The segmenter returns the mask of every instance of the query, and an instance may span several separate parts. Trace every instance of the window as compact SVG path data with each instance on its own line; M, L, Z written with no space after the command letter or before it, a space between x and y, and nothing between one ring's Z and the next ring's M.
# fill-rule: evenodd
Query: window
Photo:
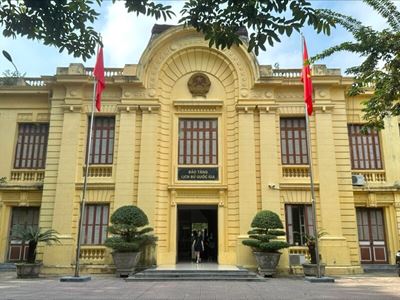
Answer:
M115 117L95 117L93 124L92 137L92 145L90 159L90 164L113 164L114 135L115 131ZM90 125L90 118L89 123Z
M178 163L181 165L216 165L218 162L218 138L217 136L218 132L217 119L179 119L179 146Z
M85 205L85 210L83 220L83 228L81 236L81 244L90 244L94 245L99 244L103 244L106 238L107 234L108 221L109 213L109 205Z
M27 169L44 169L45 167L46 156L48 136L49 125L44 123L21 123L18 127L18 137L16 147L15 155L14 168L18 169L22 168Z
M312 209L311 205L305 205L298 204L294 205L285 205L286 213L287 239L290 245L304 245L305 241L304 234L313 235L313 226Z
M305 118L281 118L280 123L281 150L281 156L282 164L287 165L299 165L308 164L308 151L307 146L306 127Z
M382 169L381 153L380 148L380 144L379 137L377 131L369 129L366 134L361 133L362 125L350 124L348 127L352 169Z

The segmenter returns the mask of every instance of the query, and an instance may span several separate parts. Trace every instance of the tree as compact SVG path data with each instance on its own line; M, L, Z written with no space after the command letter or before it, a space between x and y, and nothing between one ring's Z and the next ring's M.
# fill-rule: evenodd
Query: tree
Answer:
M354 76L354 83L348 93L351 96L362 94L367 90L373 89L373 94L371 98L365 101L363 110L366 123L365 127L380 129L384 129L384 119L389 116L400 116L400 12L391 0L362 0L384 17L389 27L381 31L378 31L364 25L356 19L328 10L322 10L320 13L326 18L331 18L331 21L341 25L351 33L354 37L354 42L345 42L339 45L329 48L322 53L311 59L313 61L324 58L340 51L348 51L359 54L366 58L361 64L347 69L346 73Z
M265 43L268 42L272 46L276 42L281 42L279 37L285 34L289 36L295 31L299 31L304 24L312 25L317 32L330 33L330 29L334 24L331 19L320 15L318 10L314 10L307 0L189 0L184 2L179 23L194 27L199 31L203 32L210 45L221 49L243 43L237 33L240 28L246 27L255 31L249 36L248 50L258 54L259 49L265 50ZM100 16L94 7L101 5L104 0L0 0L0 25L3 29L3 36L8 37L22 36L32 39L41 41L46 45L56 46L61 52L65 50L76 57L80 57L84 60L89 58L95 53L96 43L100 41L100 36L91 25ZM165 21L175 15L170 5L157 4L153 1L145 0L123 0L128 12L151 16L157 20L161 18ZM118 0L112 0L113 4ZM283 14L289 16L284 18Z

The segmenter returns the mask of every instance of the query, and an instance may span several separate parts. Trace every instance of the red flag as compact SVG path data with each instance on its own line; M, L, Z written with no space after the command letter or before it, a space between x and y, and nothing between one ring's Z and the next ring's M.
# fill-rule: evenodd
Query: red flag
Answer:
M311 74L310 65L308 59L308 54L305 39L303 38L304 45L303 48L303 67L302 71L301 80L303 82L304 86L304 100L307 106L307 111L308 115L311 115L313 111L312 95L313 89L312 85Z
M105 87L104 67L103 56L103 49L104 48L100 47L97 57L96 64L93 72L94 76L97 81L96 90L96 107L99 112L101 109L101 95Z

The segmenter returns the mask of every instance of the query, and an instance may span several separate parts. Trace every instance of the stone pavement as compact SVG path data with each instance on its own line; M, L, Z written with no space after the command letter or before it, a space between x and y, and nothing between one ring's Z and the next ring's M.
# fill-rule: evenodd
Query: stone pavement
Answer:
M201 299L314 299L400 299L400 278L393 274L373 274L358 276L337 277L335 283L310 283L305 281L300 277L288 277L270 278L263 282L178 282L126 282L122 279L110 275L92 276L92 281L81 283L65 283L59 282L59 277L43 277L38 279L22 280L16 279L15 272L0 272L0 299L28 299L32 300L69 299L117 299L188 299L192 300Z

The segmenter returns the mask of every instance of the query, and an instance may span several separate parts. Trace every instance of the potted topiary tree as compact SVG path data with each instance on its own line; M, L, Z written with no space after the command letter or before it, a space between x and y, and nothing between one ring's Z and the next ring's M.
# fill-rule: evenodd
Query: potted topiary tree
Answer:
M16 263L17 277L20 278L33 278L38 277L43 263L36 261L37 247L38 243L44 243L47 245L52 245L55 243L60 243L58 236L57 237L58 232L52 229L49 229L43 232L40 228L36 227L29 226L25 228L21 226L18 226L13 229L12 237L21 241L29 245L28 249L27 260L26 262Z
M261 275L266 276L271 276L276 272L276 268L279 262L281 253L278 251L289 246L287 242L285 241L278 240L278 236L284 236L283 225L278 215L271 211L265 210L257 213L251 224L252 230L248 231L249 239L243 240L243 244L252 248L258 265L258 270Z
M117 277L127 276L134 271L140 257L140 254L143 248L148 245L154 245L157 239L154 235L149 234L154 228L149 227L138 229L149 224L146 214L139 208L133 205L129 205L118 208L112 215L110 220L111 224L107 231L113 235L105 240L105 245L113 250L112 254L116 270Z

